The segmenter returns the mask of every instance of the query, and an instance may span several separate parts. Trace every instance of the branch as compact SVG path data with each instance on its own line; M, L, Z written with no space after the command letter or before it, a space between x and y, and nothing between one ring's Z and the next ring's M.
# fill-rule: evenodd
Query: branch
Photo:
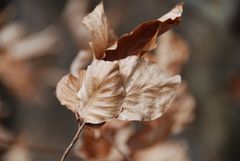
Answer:
M85 122L83 122L81 126L79 126L77 131L71 142L64 152L61 158L61 161L65 161L65 160L73 147L78 139L80 134L83 129L85 125Z

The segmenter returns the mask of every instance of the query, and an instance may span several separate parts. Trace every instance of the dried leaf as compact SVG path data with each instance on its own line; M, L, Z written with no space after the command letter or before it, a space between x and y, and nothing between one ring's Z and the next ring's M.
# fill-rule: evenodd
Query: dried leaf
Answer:
M26 33L26 29L24 25L18 22L14 22L16 23L12 23L4 26L3 27L0 32L0 48L4 48L9 47L15 43L16 42L22 39L23 37Z
M76 112L76 111L79 106L79 100L77 96L77 92L78 92L81 86L85 75L85 71L81 71L78 77L76 77L71 74L69 74L63 77L58 83L56 89L56 95L61 104L66 106L66 107L74 112Z
M144 23L136 27L130 34L126 34L119 38L117 42L114 46L110 48L106 51L106 55L103 60L108 60L110 61L122 59L126 58L127 56L136 55L142 56L144 53L153 49L157 46L156 42L157 36L161 35L162 34L172 27L176 25L180 22L183 9L183 3L180 3L176 6L169 12L162 17L160 19L147 22Z
M196 105L195 99L194 98L188 90L186 82L182 82L178 90L175 98L171 105L171 106L163 118L165 117L169 118L167 119L170 123L172 120L171 131L173 134L177 134L183 131L187 125L193 121L194 119L194 113Z
M157 20L152 20L154 21L147 22L140 25L135 28L130 34L126 34L119 38L115 48L108 49L106 52L106 57L105 55L104 60L112 61L126 58L127 56L136 55L140 55L140 53L145 47L153 38L157 34L160 22Z
M114 121L110 121L98 128L94 128L86 127L80 141L77 143L76 154L85 159L86 160L95 160L99 161L102 160L104 161L117 160L118 157L122 158L122 155L116 150L116 146L122 146L122 144L125 144L124 138L125 138L127 132L126 127L125 129L123 125L119 130L119 127L114 127L120 122L125 122L115 119L112 120ZM128 123L130 122L126 122L124 123ZM119 133L119 135L117 134L115 133ZM114 142L116 139L116 143ZM93 145L91 146L88 145Z
M119 114L122 109L121 104L122 106L123 99L125 95L125 91L122 85L122 82L118 64L118 62L108 62L101 60L94 60L91 65L87 69L85 77L83 81L82 86L77 95L80 101L79 104L78 112L81 118L87 123L91 123L96 124L104 122L110 119L114 118Z
M180 161L178 160L184 161L188 161L190 160L187 152L188 148L187 146L184 142L168 141L163 143L158 143L148 148L143 149L136 151L133 155L134 160L137 161L147 161L145 160L152 161Z
M159 69L156 64L148 63L144 60L138 57L143 53L156 47L156 39L160 32L169 27L169 23L171 20L171 25L175 25L179 22L182 11L182 4L180 4L171 11L165 15L162 19L150 21L138 26L132 33L122 36L116 44L109 48L109 46L114 40L114 35L112 30L109 26L103 9L103 5L101 2L94 10L94 11L84 18L83 22L91 33L92 35L92 42L90 43L96 58L101 60L104 56L104 53L107 47L106 55L108 51L117 51L117 54L114 55L113 59L108 59L108 55L103 59L110 60L125 58L117 62L94 60L87 70L82 86L79 90L77 95L79 100L73 103L74 104L78 103L77 111L82 119L87 123L98 124L116 117L121 120L152 120L160 117L169 105L175 94L175 91L180 82L180 76L170 77L168 76ZM72 70L74 74L79 69L77 68ZM125 98L125 88L127 93ZM75 89L72 93L76 93ZM75 110L77 108L69 108ZM161 21L166 19L166 25L165 21ZM132 55L139 55L137 56L130 56Z
M88 0L68 0L63 12L63 17L64 21L68 27L77 44L79 48L84 48L88 47L89 34L86 28L84 27L83 26L82 21L84 17L87 13L89 2Z
M13 146L12 146L10 150L9 150L7 154L6 154L2 157L2 161L33 161L31 157L31 154L28 147L25 146L20 144L19 145L17 144Z
M123 155L127 156L130 154L130 150L127 145L127 141L132 133L134 132L131 126L126 126L130 123L126 121L121 121L116 119L113 120L115 121L112 121L108 122L99 128L95 129L87 127L86 126L85 132L82 136L80 141L77 144L76 152L80 157L91 161L95 160L96 161L120 161L124 160L124 156ZM125 126L121 126L121 128L117 128L114 124L122 123L124 122ZM88 145L93 145L91 146Z
M143 148L149 147L157 142L161 142L166 139L173 134L178 134L183 131L190 122L192 122L194 117L195 101L194 99L187 90L187 87L185 83L181 83L181 84L177 92L176 96L168 110L165 112L163 116L153 121L140 123L136 122L134 127L138 127L139 128L135 128L135 133L129 139L128 143L129 147L133 150L137 150Z
M24 101L33 102L38 102L41 100L40 97L40 92L39 87L41 87L41 86L38 81L32 73L31 69L29 67L26 63L23 63L14 59L9 55L5 53L0 53L0 79L1 81L11 92Z
M7 48L7 53L8 53L15 59L21 60L25 60L31 58L38 57L47 54L55 54L59 46L57 46L59 43L60 38L59 37L55 27L51 26L49 27L48 27L42 31L39 32L23 38Z
M104 12L103 3L101 2L94 10L83 19L83 23L87 28L90 32L92 39L90 43L90 45L92 49L96 59L101 59L104 57L104 53L107 48L111 46L115 42L116 38L114 32L108 22L106 16Z
M116 134L114 144L115 142L116 149L117 147L119 151L122 151L120 152L127 156L130 155L130 151L131 152L127 144L127 140L128 141L130 137L134 132L133 128L130 126L126 126L128 127L124 127L118 130Z
M158 68L156 64L146 62L142 59L135 56L131 56L127 58L119 61L120 70L122 75L123 83L125 89L127 94L125 98L122 106L123 108L121 112L118 117L118 119L123 120L135 120L144 121L153 120L161 116L165 111L169 105L175 94L175 92L181 80L180 76L169 77Z
M119 120L115 118L116 119L113 119L109 122L105 123L104 126L102 126L103 131L109 129L116 130L116 131L128 125L129 124L131 123L129 121L125 121Z
M158 47L156 50L156 61L158 65L159 63L160 68L165 71L172 74L179 74L181 71L183 65L188 61L189 55L189 48L187 43L179 36L173 32L171 30L160 37Z
M152 121L142 122L136 122L132 123L135 125L131 128L135 129L133 135L130 136L127 143L128 143L129 148L133 151L141 149L146 148L155 144L158 142L162 142L164 140L168 138L171 133L172 122L171 121L165 117L168 111L163 115L163 116L157 119Z
M158 19L161 23L159 27L158 35L161 35L162 34L171 28L179 23L180 23L181 19L181 14L182 16L184 2L181 2L179 3L170 11L160 18Z
M133 151L151 146L157 142L162 142L162 141L167 139L171 134L178 134L183 131L188 124L193 121L194 116L195 102L194 98L191 96L187 89L187 87L185 83L181 83L181 84L174 99L169 108L164 114L163 116L155 120L147 122L139 122L141 123L135 122L134 125L134 129L135 131L133 135L129 138L128 143L129 146Z
M91 52L87 50L81 50L74 59L70 67L70 72L76 77L78 77L79 74L78 74L80 70L86 69L87 67L91 62L93 58L93 57Z
M102 136L95 133L100 133L100 131L101 130L97 129L88 128L88 132L83 134L80 141L79 141L76 149L76 153L82 158L84 158L84 160L97 159L102 159L107 157L111 151L112 145L108 139L101 137ZM89 146L90 145L92 146Z

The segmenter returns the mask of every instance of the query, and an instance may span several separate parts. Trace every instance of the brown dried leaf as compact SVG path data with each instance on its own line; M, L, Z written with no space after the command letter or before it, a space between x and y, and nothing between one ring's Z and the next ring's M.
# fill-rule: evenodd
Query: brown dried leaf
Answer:
M125 91L122 85L122 82L118 64L116 61L112 62L108 62L101 60L94 60L91 65L87 69L85 77L83 81L82 86L77 95L79 99L79 105L78 112L81 118L87 123L91 123L96 124L104 122L116 117L122 109L121 104L122 106L123 99L125 95Z
M161 71L156 64L146 62L142 59L135 56L131 56L119 61L120 70L122 75L123 83L125 89L127 94L125 98L122 106L122 110L117 119L124 120L135 120L144 121L153 120L161 116L165 111L169 105L175 94L175 92L181 81L181 77L179 76L170 77Z
M83 134L80 141L78 142L76 150L75 150L77 154L78 155L85 160L96 159L102 159L107 157L111 151L112 145L110 141L103 137L101 137L101 131L98 129L87 128L88 131L84 133ZM92 146L89 146L90 145Z
M158 34L159 35L163 34L165 32L174 26L180 23L181 19L181 14L182 16L184 2L181 2L179 3L170 11L160 18L158 20L161 22L159 27Z
M78 74L80 70L86 69L87 67L91 62L93 58L93 57L92 53L88 50L81 50L74 59L72 63L71 62L70 70L71 74L72 74L76 77L78 77L79 74Z
M26 146L19 143L17 143L13 145L7 153L3 156L1 160L4 161L32 161L33 159L31 157L30 148L29 148Z
M3 27L0 31L0 48L6 48L11 46L12 45L16 42L20 40L24 37L26 33L26 29L24 25L18 22L13 22L15 23L11 23L4 26Z
M134 132L131 126L126 126L130 123L126 121L120 121L121 120L114 119L114 121L110 121L106 123L106 124L99 128L95 129L87 127L86 128L82 136L80 141L77 144L76 152L80 157L90 161L101 161L99 160L106 161L120 161L124 160L124 156L123 155L127 156L131 153L127 145L127 141L132 133ZM124 122L125 126L121 126L121 128L117 127L113 127L117 125L109 125L112 124L116 124L121 123L119 124L123 123ZM91 145L93 146L88 146Z
M131 150L134 151L140 149L146 148L155 144L158 142L162 142L164 140L168 138L171 133L172 122L168 119L165 117L168 111L163 115L163 116L157 119L152 121L142 122L134 122L134 127L133 125L134 133L134 134L130 136L130 137L127 143Z
M107 129L109 129L116 130L116 131L130 124L130 123L131 122L127 121L120 120L116 118L114 119L113 119L109 122L105 123L104 126L102 126L103 131Z
M136 122L134 127L138 127L139 128L135 128L135 132L134 133L129 139L128 144L130 148L134 151L139 149L148 147L156 143L157 142L162 142L162 141L167 139L171 134L177 134L183 131L188 124L193 121L194 116L195 102L194 98L190 94L187 89L186 83L183 82L178 89L175 98L171 104L171 105L167 111L165 112L163 116L153 121L140 123Z
M115 138L114 143L116 147L120 152L126 156L130 155L131 150L129 148L127 144L127 140L128 141L130 137L134 132L133 128L130 126L126 126L128 127L124 127L118 130L115 136Z
M156 61L159 65L161 69L172 74L179 74L181 71L183 65L188 61L189 55L189 48L187 43L179 36L173 32L171 30L160 37L158 47L156 50Z
M106 51L106 55L104 58L104 60L112 61L126 58L127 56L136 55L140 55L140 52L147 46L149 42L152 42L152 40L156 35L157 34L160 22L158 20L154 20L152 21L146 22L136 27L130 34L126 34L120 37L118 40L117 44L115 44L116 48L112 48L112 47Z
M89 1L87 0L68 0L63 12L63 17L64 21L68 27L77 44L79 48L84 48L88 47L89 34L86 28L84 27L83 26L82 21L84 17L87 13L87 10L89 5Z
M36 78L32 73L32 72L28 65L14 59L7 54L0 51L0 80L11 92L24 101L33 102L38 102L41 100L40 97L40 91L42 91L38 88L41 86Z
M81 71L80 73L79 71L79 75L80 76L76 77L71 74L69 74L63 77L58 83L56 89L56 95L61 104L66 106L66 107L74 112L76 112L78 107L79 107L79 100L77 96L77 92L78 92L82 84L82 82L85 76L85 71Z
M145 160L152 161L180 161L178 160L184 161L188 161L190 160L187 152L188 148L186 144L184 142L168 141L167 142L161 143L156 144L148 148L146 148L136 151L133 155L134 160L137 161L147 161Z
M171 131L173 134L177 134L183 131L187 125L193 121L194 119L194 113L196 105L195 99L194 98L188 90L186 82L182 82L178 90L175 98L171 105L171 106L163 118L164 120L164 117L169 118L167 119L170 123L172 120Z
M76 88L75 86L70 94L74 93L73 102L74 106L77 102L79 106L69 109L76 110L82 119L87 123L98 124L116 117L121 120L152 120L160 117L169 105L175 94L175 91L180 82L180 76L170 77L168 76L159 69L156 64L148 63L144 60L138 57L143 53L156 47L156 38L162 32L179 23L180 18L182 11L182 3L158 20L150 21L138 26L132 33L122 36L119 40L116 47L114 45L106 51L115 51L118 53L110 59L106 55L105 60L113 60L123 58L122 60L110 62L106 61L96 60L88 67L82 86L79 90L76 99ZM114 40L114 36L113 32L109 26L103 9L103 5L101 2L94 10L94 11L84 18L83 22L91 33L92 35L92 42L90 43L96 58L101 60L104 56L104 52ZM76 69L72 70L75 75L76 71L80 69L77 67ZM125 87L127 94L125 98ZM137 56L130 56L132 55L139 55Z
M101 2L94 10L83 19L83 24L86 26L90 33L92 38L90 45L93 51L94 55L96 59L101 59L104 57L104 53L106 49L112 45L116 41L116 37L113 30L112 29L107 20L105 13L104 14L103 2Z
M180 23L182 11L183 11L183 3L180 3L176 6L169 12L162 17L160 19L147 22L144 23L136 27L130 34L126 34L119 38L116 44L110 48L106 51L106 55L103 60L108 60L110 61L122 59L126 58L128 56L135 55L142 56L144 53L153 49L157 46L156 42L157 36L161 35L162 34L172 27Z
M55 27L51 26L37 33L35 33L29 36L25 37L20 40L19 40L7 48L7 52L15 59L21 60L25 60L31 58L38 57L47 54L55 54L59 46L57 46L59 43L60 38L59 37Z
M178 134L183 131L188 124L193 121L194 117L195 101L188 91L185 83L181 83L181 84L174 99L169 108L170 109L166 111L163 116L155 120L149 122L139 123L135 123L138 128L135 129L135 133L130 138L128 142L128 144L132 150L137 150L143 148L148 147L156 143L157 142L161 142L166 139L171 135L174 134Z

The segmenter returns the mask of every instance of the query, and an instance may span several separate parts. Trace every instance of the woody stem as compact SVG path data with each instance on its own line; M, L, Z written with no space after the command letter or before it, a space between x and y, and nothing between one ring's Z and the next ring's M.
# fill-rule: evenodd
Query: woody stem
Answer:
M64 152L61 158L61 161L65 161L65 160L73 147L78 139L80 135L80 134L83 129L85 125L85 123L84 121L81 125L81 127L79 122L79 126L77 131L71 142Z

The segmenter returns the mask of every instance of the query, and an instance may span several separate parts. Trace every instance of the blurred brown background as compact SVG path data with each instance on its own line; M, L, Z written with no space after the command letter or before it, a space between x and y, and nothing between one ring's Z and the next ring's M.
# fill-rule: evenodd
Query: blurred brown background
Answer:
M189 63L184 67L183 78L187 80L191 90L197 101L196 120L179 136L188 141L190 157L194 161L235 161L240 160L240 121L239 117L240 105L240 1L234 0L185 0L185 5L182 23L173 29L189 43L191 52ZM13 22L21 22L26 28L27 34L33 34L42 31L51 25L51 32L56 32L58 39L55 43L53 54L40 55L40 58L30 58L32 63L27 67L32 67L35 75L37 89L41 96L32 97L25 97L21 99L12 93L8 86L0 81L0 117L1 125L19 137L26 138L36 145L47 147L54 147L60 151L64 149L70 140L76 130L76 124L72 113L61 106L55 96L55 84L64 74L68 72L69 65L80 49L85 48L85 40L80 40L73 36L66 22L70 17L64 16L66 10L67 0L0 0L1 15L0 20L0 27ZM108 17L113 25L118 36L131 31L136 25L147 20L158 18L180 1L172 0L104 0L105 9ZM35 161L46 160L58 160L61 153L50 151L49 153L39 152L33 150L31 154ZM86 6L82 6L83 14L90 12L99 2L98 0L89 0ZM25 85L17 95L24 96ZM3 63L3 58L0 57L0 63ZM9 68L16 65L12 63ZM0 153L5 153L3 148ZM85 15L79 15L80 18Z

